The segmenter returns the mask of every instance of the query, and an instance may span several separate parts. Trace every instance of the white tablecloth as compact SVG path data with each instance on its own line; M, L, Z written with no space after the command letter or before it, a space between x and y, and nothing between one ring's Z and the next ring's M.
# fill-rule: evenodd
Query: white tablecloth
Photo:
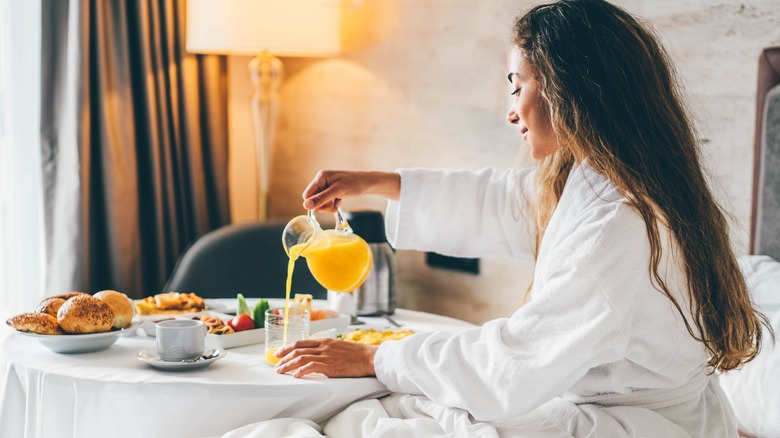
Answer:
M299 417L317 421L328 417L356 400L387 395L387 390L376 378L334 379L315 377L299 379L277 374L265 364L262 344L229 349L226 357L201 370L182 372L167 372L154 369L136 359L136 354L143 349L155 350L155 338L145 336L121 337L110 348L99 352L67 355L54 353L31 338L14 334L12 329L4 325L0 330L0 368L3 398L0 402L0 437L17 438L88 437L190 437L215 436L250 423L281 417ZM453 331L473 325L458 320L430 314L399 309L393 317L406 328L419 331L445 330ZM368 323L388 325L382 318L360 318Z

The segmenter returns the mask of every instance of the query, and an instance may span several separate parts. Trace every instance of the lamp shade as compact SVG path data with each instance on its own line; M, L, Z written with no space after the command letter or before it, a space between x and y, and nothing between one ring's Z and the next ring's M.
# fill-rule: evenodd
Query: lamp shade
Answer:
M194 53L243 55L256 55L265 51L281 56L328 56L341 51L342 41L340 0L187 0L187 51Z

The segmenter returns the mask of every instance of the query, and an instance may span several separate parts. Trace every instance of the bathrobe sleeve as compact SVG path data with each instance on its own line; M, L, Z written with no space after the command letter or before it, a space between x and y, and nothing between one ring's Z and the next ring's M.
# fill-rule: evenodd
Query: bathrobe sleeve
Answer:
M595 218L589 223L575 222L563 240L547 254L553 262L536 274L542 286L534 291L534 299L509 317L490 321L481 327L452 334L445 333L415 334L401 341L383 343L377 351L374 362L377 377L392 391L426 396L438 404L468 410L478 422L509 418L526 413L566 391L583 378L589 370L624 358L629 347L629 336L636 295L632 285L646 281L648 249L642 221L623 204L604 212L588 212L587 217Z
M531 206L535 204L534 169L498 171L490 167L476 172L462 170L402 169L397 171L401 176L400 202L389 201L386 215L386 227L388 240L395 248L437 252L445 255L463 257L506 256L523 259L532 259L535 242L534 214Z

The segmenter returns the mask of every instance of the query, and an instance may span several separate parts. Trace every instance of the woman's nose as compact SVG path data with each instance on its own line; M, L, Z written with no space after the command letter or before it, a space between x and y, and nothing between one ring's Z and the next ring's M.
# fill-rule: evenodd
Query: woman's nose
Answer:
M517 113L514 109L510 109L510 110L507 115L507 121L511 124L517 124L519 121L519 117Z

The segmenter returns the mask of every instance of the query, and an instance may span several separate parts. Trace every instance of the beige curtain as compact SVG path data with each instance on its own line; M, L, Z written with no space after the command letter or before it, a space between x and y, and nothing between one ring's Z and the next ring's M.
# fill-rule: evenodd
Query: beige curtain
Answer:
M227 176L226 63L224 57L195 56L185 53L185 1L168 0L43 0L42 73L42 113L41 124L47 264L47 293L75 290L94 292L103 289L117 289L135 298L159 292L182 250L198 236L229 222Z

